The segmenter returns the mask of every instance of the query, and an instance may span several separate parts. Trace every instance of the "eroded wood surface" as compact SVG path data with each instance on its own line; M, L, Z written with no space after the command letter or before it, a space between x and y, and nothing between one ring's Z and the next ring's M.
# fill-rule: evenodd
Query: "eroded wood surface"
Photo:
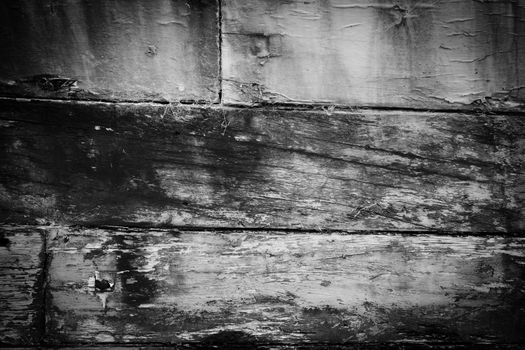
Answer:
M524 119L518 116L382 111L331 112L327 111L286 111L274 109L201 108L166 105L128 104L20 102L3 100L0 113L1 169L0 206L5 220L15 222L40 222L174 226L238 227L355 230L443 230L473 232L521 232L523 228L523 171Z
M339 234L255 232L241 231L187 232L175 230L103 229L72 229L50 226L48 243L50 260L47 310L48 314L47 338L58 343L149 343L210 342L227 339L250 343L293 343L325 342L340 344L356 342L483 343L524 343L525 311L525 242L524 238L484 237L458 237L427 235L345 235ZM96 271L115 286L112 291L94 291L88 288L88 280Z
M104 100L123 100L216 101L219 95L218 5L215 0L184 1L180 0L120 0L114 1L92 0L5 0L0 3L0 93L5 96L32 96L54 98Z
M39 343L44 334L44 295L43 291L44 279L43 273L45 256L44 231L34 227L24 227L0 226L0 346L9 345L34 345Z
M429 0L419 1L405 0L401 1L335 0L320 1L224 0L222 4L223 32L222 60L224 101L228 103L253 104L264 103L308 103L428 108L452 108L524 109L525 93L525 1Z

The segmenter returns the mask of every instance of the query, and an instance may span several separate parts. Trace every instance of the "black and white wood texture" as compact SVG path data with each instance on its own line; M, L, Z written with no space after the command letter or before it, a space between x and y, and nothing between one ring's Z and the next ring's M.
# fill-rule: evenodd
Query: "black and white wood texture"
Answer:
M222 28L223 96L225 102L246 105L270 103L311 103L441 109L468 109L523 110L525 105L525 2L506 0L483 1L469 0L378 0L318 0L314 1L282 0L222 0Z
M216 0L115 0L1 0L0 6L0 93L4 96L27 96L49 98L125 101L217 101L219 97L219 42L218 5Z
M190 231L170 229L93 228L89 229L49 226L44 228L47 237L46 336L47 345L130 344L193 345L214 343L287 345L385 343L442 345L524 343L525 297L525 238L384 234L294 233L236 230ZM100 279L115 285L109 290L95 290L87 283L96 270Z
M45 311L44 280L45 276L44 269L46 257L45 250L45 239L46 235L44 230L34 227L4 226L0 226L0 345L30 345L39 344L44 334L45 323L44 319Z
M18 347L225 348L298 349L525 348L525 172L524 66L525 4L520 0L467 1L261 0L111 0L4 0L0 4L0 346Z
M523 168L524 120L521 116L365 110L339 112L173 106L169 105L3 101L0 105L1 175L0 207L6 220L29 223L47 222L64 224L260 228L361 231L374 230L517 233L523 231Z

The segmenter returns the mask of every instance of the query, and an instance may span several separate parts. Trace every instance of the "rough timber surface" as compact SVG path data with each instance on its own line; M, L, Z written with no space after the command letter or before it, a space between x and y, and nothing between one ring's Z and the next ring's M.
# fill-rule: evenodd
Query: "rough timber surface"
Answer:
M307 103L428 108L465 109L483 107L500 110L525 109L525 2L505 0L484 1L470 0L400 0L319 0L312 1L284 0L222 0L222 42L223 96L225 102L246 104L269 103Z
M478 343L525 343L525 238L382 234L360 235L233 231L191 231L117 228L93 229L48 227L49 270L46 307L48 341L64 344L121 343L149 343L214 342L303 344L313 342L337 344L360 342ZM115 284L110 291L90 291L87 281L95 271L99 271L99 278Z
M125 350L188 350L205 349L260 350L365 350L399 350L424 349L436 349L449 350L453 349L470 350L486 349L495 350L499 350L522 349L519 344L454 344L438 345L434 344L428 345L401 343L369 343L343 344L295 344L291 345L281 344L243 343L225 343L215 344L205 343L201 344L197 343L184 343L173 345L159 344L107 345L103 344L59 346L62 350L100 350L104 349ZM38 349L55 349L57 346L47 345L45 346L39 346ZM12 347L13 350L29 350L35 348L27 347Z
M22 227L0 226L0 346L9 345L34 345L39 343L44 331L44 313L43 274L45 255L44 234L42 230L32 227Z
M156 344L112 345L80 345L60 346L60 349L67 350L98 350L111 348L117 350L194 350L199 349L252 350L417 350L423 349L442 350L522 350L524 347L519 344L459 344L455 343L451 344L437 344L401 343L397 342L391 343L371 343L325 344L321 343L295 344L290 345L282 344L246 343L240 343L223 342L219 343L183 343L174 345ZM56 346L39 346L38 349L55 349ZM25 348L17 347L12 350L27 350L32 348Z
M97 0L1 0L0 5L0 89L1 95L77 99L106 100L170 100L217 101L219 86L218 7L216 0L117 0L113 1Z
M345 112L193 107L142 104L58 103L1 100L0 105L0 208L5 222L54 222L67 224L279 228L353 230L428 230L472 232L521 232L525 228L523 216L524 186L523 166L525 121L519 116L362 110Z

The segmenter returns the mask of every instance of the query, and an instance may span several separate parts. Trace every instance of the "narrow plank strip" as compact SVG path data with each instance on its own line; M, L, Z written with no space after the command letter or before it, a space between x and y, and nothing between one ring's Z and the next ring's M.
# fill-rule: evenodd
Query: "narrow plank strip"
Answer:
M310 103L401 107L470 109L483 107L500 110L525 109L525 47L522 43L525 35L525 7L521 1L459 1L451 0L397 1L339 0L321 1L223 0L223 96L225 102L246 104L269 103Z
M106 229L74 229L50 227L49 253L51 258L49 273L48 340L60 343L149 343L211 342L215 339L232 339L238 342L287 343L328 342L338 344L350 342L516 343L525 342L525 238L416 235L351 235L310 233L285 235L272 232L187 232L174 230ZM114 284L113 291L99 291L88 288L88 280L96 271L100 272L98 279Z
M494 136L497 145L495 146L496 152L499 156L508 159L508 166L503 167L504 171L505 187L514 189L506 192L508 206L515 208L509 214L509 221L514 223L514 229L525 232L525 192L525 118L521 117L515 118L502 118L496 117L493 122L497 125Z
M2 225L0 229L0 345L38 345L43 334L44 328L44 295L43 290L44 280L43 273L45 257L44 232L34 227L14 227Z
M520 350L524 348L519 344L461 344L457 343L441 344L402 343L398 342L392 343L363 343L329 344L323 343L293 344L289 345L283 344L267 344L255 342L236 343L220 341L213 343L184 343L172 345L155 344L125 345L118 345L112 344L109 346L102 343L97 345L82 345L60 346L61 349L68 350L99 350L111 348L117 350L147 350L151 349L158 350L200 350L214 348L212 349L255 350L361 350L417 350L421 349L450 350L472 350L476 349L497 350ZM42 346L38 349L55 349L57 346ZM29 350L34 348L26 347L24 348L11 348L14 350Z
M217 101L219 93L218 5L216 0L185 1L181 0L120 0L114 1L92 0L4 0L0 4L0 95L30 96L73 99L116 100L170 100Z
M170 105L22 102L0 101L1 182L0 207L6 220L29 223L34 218L60 223L227 227L240 227L353 230L443 230L473 232L520 232L524 229L523 202L524 127L520 116L382 111L331 112L254 109L174 107Z

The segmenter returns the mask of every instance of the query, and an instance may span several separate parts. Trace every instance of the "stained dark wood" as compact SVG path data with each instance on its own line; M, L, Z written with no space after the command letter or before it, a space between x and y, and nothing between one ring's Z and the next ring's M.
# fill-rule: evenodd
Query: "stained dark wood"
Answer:
M47 312L48 316L47 336L49 341L60 343L205 343L285 344L379 342L397 342L442 344L481 343L525 343L525 238L382 234L359 235L233 231L191 231L140 229L72 229L56 227L50 229L49 246L50 259ZM88 280L95 272L115 286L112 291L96 291L88 287Z
M418 343L394 342L390 343L373 343L375 342L363 343L329 344L325 343L278 344L272 343L257 343L251 342L247 343L217 342L199 343L191 342L193 343L169 344L149 344L131 345L127 344L118 346L114 344L82 345L59 346L63 350L92 350L101 349L130 350L144 350L148 349L165 350L178 350L209 349L260 350L400 350L425 349L448 350L456 349L467 350L487 349L488 350L520 350L524 348L519 344L496 344L492 343L484 344L477 343L469 344L452 343L444 344L428 343L424 344ZM53 349L57 346L47 345L45 346L40 346L39 349ZM34 349L29 347L16 347L15 350L21 350Z
M521 116L362 110L344 112L264 109L214 108L141 104L57 103L4 100L0 102L1 178L0 207L6 220L16 222L39 222L173 226L232 227L358 230L383 230L489 232L523 232L523 194L524 122Z
M34 227L18 227L1 225L0 230L0 345L38 345L44 334L44 277L43 272L45 261L44 231Z
M51 98L132 101L170 100L216 101L219 97L218 3L214 0L119 0L115 1L93 0L5 0L0 3L0 94L12 96L31 96Z
M525 7L522 1L428 0L419 1L407 0L398 1L340 0L321 1L223 0L222 5L223 20L222 43L223 97L227 103L243 104L284 103L306 103L429 108L462 109L485 108L497 110L525 110L525 45Z

